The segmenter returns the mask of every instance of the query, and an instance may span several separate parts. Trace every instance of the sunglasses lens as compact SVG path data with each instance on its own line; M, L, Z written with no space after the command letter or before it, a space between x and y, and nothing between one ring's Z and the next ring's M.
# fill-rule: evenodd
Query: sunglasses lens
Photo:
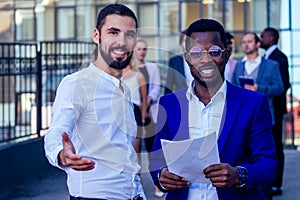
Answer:
M221 56L222 52L221 48L217 46L214 46L210 47L210 48L208 52L211 58L219 58Z
M189 54L192 58L196 59L201 57L202 55L202 51L197 51L199 52L190 52Z

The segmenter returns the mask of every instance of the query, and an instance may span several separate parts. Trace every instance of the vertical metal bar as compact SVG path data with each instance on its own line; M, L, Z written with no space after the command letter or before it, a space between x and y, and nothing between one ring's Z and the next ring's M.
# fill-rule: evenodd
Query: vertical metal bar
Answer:
M42 61L41 54L42 56L42 49L41 47L40 51L36 50L36 87L36 113L37 118L36 121L37 121L36 128L37 134L39 138L41 136L40 132L42 128ZM42 44L41 45L42 47Z

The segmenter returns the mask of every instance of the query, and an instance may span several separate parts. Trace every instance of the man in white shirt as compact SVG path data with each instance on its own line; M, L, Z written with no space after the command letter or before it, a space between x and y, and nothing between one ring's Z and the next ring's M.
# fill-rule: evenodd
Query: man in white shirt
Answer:
M130 100L130 90L121 81L122 71L130 62L136 41L137 29L137 19L133 12L125 6L120 4L111 4L102 9L98 16L97 25L93 32L93 40L98 46L98 59L87 68L65 77L59 86L53 108L53 115L51 125L45 136L45 152L50 163L66 172L68 176L67 182L71 200L86 199L141 199L145 197L138 173L140 168L135 151L132 144L136 136L136 125L133 110L133 106Z

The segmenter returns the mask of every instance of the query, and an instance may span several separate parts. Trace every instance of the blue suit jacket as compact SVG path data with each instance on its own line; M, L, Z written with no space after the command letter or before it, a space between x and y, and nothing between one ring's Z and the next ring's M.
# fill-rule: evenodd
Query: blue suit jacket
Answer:
M187 87L186 78L184 70L184 59L182 55L178 55L171 58L170 58L169 62L169 66L167 76L166 84L164 93L167 94Z
M275 148L271 130L272 126L271 121L271 117L266 96L252 91L237 87L227 82L227 89L226 104L222 118L218 141L219 154L221 163L228 163L233 166L244 166L248 171L248 180L246 186L241 188L235 187L217 189L218 195L220 200L225 199L236 200L247 199L251 200L256 199L266 199L261 191L261 187L271 183L275 178L277 167L277 159L275 153ZM160 139L175 140L184 140L189 138L188 117L188 101L186 97L187 88L174 93L163 96L160 100L160 106L157 125L157 133L151 155L149 168L155 185L158 181L157 175L160 168L167 166L161 148ZM168 192L166 199L179 200L187 200L188 188L182 189Z
M275 121L274 112L274 107L272 98L277 95L283 94L284 92L284 87L279 68L279 64L277 62L270 60L268 60L263 57L262 57L260 66L259 67L258 74L255 82L258 86L258 88L257 92L259 92L268 96L269 105L272 116L272 120L274 124ZM239 76L244 76L245 68L245 61L241 61L236 64L236 65L232 78L231 83L240 87Z

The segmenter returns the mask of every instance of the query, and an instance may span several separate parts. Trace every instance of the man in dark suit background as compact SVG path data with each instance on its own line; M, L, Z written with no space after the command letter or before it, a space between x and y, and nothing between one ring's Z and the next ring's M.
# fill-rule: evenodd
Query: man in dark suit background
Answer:
M165 89L164 94L166 94L188 87L188 85L193 79L193 78L190 72L188 65L184 59L183 55L177 55L170 58L168 66L169 66L167 76L166 85ZM179 42L184 52L185 46L185 36L186 30L183 30L180 35L179 40Z
M275 116L275 124L273 127L273 135L276 147L276 153L279 160L278 172L276 180L273 184L273 195L281 195L283 190L281 190L283 178L284 164L284 156L282 138L282 127L283 117L287 112L286 104L287 102L286 97L286 93L290 86L288 66L289 66L287 56L283 52L278 49L279 32L273 28L269 27L264 29L264 30L261 34L261 45L260 47L266 50L265 58L273 60L279 63L280 72L281 76L284 86L284 93L280 95L273 97L274 110Z

